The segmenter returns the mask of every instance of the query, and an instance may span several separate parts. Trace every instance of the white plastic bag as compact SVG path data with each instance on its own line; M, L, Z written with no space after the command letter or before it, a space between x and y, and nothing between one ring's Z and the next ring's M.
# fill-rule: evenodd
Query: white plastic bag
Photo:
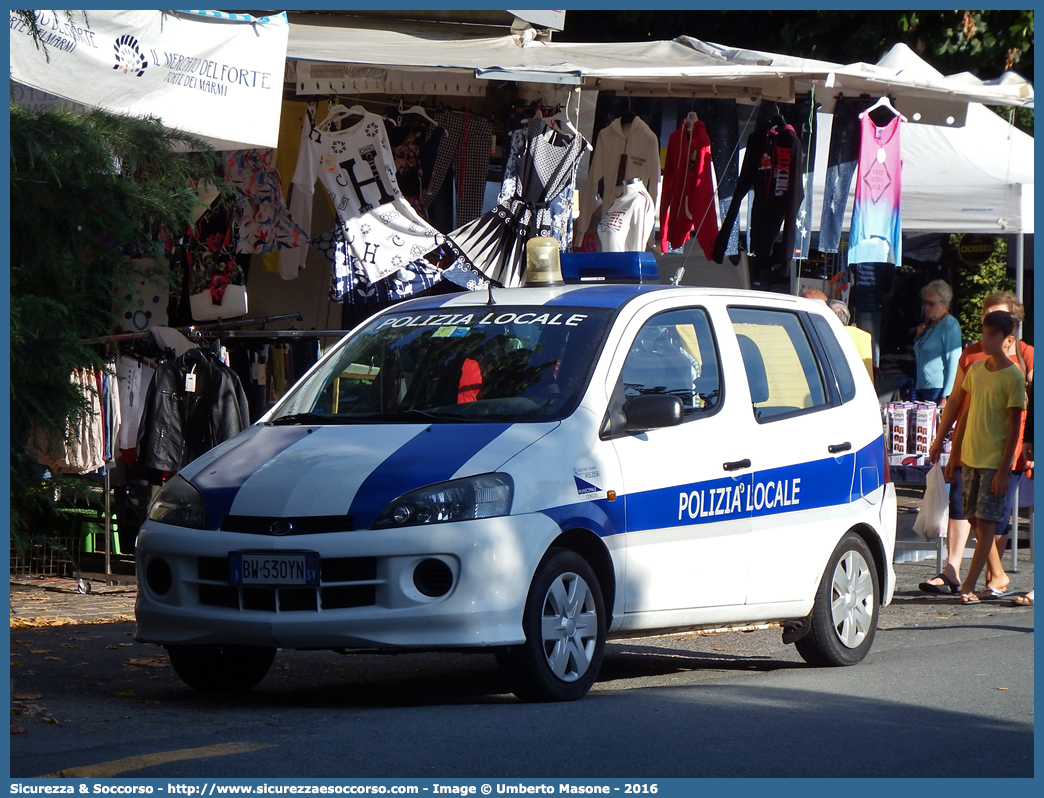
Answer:
M945 481L941 464L937 462L929 471L926 480L926 489L913 526L914 531L923 538L927 540L934 540L945 536L948 522L949 496L949 486Z

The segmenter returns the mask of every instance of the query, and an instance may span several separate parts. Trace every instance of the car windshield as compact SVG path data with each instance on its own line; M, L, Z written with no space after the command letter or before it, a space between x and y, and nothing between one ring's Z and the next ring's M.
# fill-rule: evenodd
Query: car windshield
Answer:
M368 422L453 422L479 420L546 421L564 417L576 406L588 379L613 311L599 308L497 305L458 309L454 312L415 311L381 315L341 345L320 367L294 389L268 422L276 424L328 424Z

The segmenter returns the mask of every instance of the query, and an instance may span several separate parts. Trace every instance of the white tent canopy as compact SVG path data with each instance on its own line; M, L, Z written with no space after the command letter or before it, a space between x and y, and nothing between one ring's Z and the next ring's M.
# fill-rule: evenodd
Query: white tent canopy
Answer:
M765 52L726 47L685 36L672 41L629 43L578 43L550 42L533 39L532 30L500 36L470 35L468 27L347 18L292 16L287 56L309 71L309 62L349 64L382 69L399 81L404 73L452 74L462 84L494 78L580 84L586 88L615 90L622 93L716 97L759 97L786 102L813 85L850 93L890 93L912 104L923 101L944 102L954 111L968 102L1022 106L1032 101L1032 85L1012 73L998 81L980 81L967 75L949 76L913 72L906 66L856 64L844 65Z

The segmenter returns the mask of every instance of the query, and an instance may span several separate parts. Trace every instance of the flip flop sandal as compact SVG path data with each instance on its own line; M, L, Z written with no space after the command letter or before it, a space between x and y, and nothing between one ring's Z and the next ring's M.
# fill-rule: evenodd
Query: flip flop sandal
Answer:
M1009 598L1016 594L1014 591L1006 591L993 588L988 588L977 594L978 600L985 601L997 600L1005 598Z
M1023 594L1022 595L1018 595L1011 599L1011 604L1014 606L1032 607L1034 604L1034 599Z
M952 583L948 581L944 575L941 573L918 585L919 590L926 593L946 595L959 593L960 589L960 583ZM940 579L945 583L941 585L931 584L933 579Z
M974 593L962 593L960 599L960 603L964 605L968 605L980 603L979 597Z

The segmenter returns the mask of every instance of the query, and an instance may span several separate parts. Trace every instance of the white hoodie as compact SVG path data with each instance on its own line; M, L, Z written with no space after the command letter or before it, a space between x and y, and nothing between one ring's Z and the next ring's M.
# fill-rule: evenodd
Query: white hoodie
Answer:
M659 138L640 117L635 117L625 130L619 117L599 132L587 177L579 200L579 215L574 230L574 241L582 240L590 225L592 214L595 208L594 198L598 190L599 179L604 181L603 207L609 208L623 191L623 186L618 185L618 179L621 157L626 156L623 180L627 182L636 177L641 179L655 205L660 175Z

